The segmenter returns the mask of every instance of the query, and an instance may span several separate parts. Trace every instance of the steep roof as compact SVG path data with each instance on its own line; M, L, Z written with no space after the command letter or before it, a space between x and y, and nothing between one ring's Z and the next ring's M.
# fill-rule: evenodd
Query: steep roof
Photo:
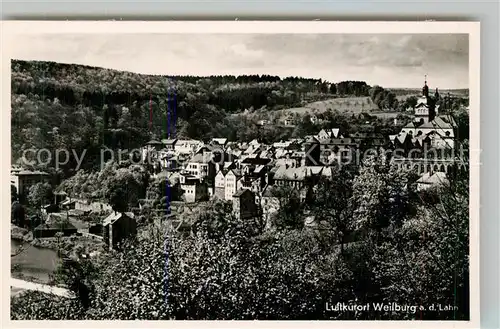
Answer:
M454 128L453 124L455 123L453 118L450 116L437 116L432 122L435 128L440 129L452 129Z
M453 116L448 114L443 114L445 115L440 115L436 117L439 118L445 122L450 124L453 127L457 127L457 124Z
M135 217L133 213L131 212L127 212L123 213L119 212L112 212L109 216L104 219L103 224L103 225L107 225L112 224L125 215L128 217L133 219Z
M293 143L292 142L288 140L289 141L282 141L273 143L273 146L277 148L285 148L289 146L289 145Z
M306 167L292 167L286 168L286 166L280 166L275 173L274 179L281 180L293 180L300 181L305 179L307 171L306 172Z
M428 98L425 96L420 97L417 101L417 103L415 107L423 106L428 107Z
M253 192L248 189L240 189L234 193L233 196L234 197L239 197L246 193L250 193L253 194Z
M225 169L221 169L217 172L216 176L220 176L219 175L225 176L229 171L230 170L223 168Z
M252 164L265 165L271 162L271 159L269 158L262 157L262 158L257 156L255 157L247 156L249 157L247 157L241 161L241 163Z
M220 145L225 145L228 141L228 139L226 138L214 138L213 137L212 142L214 142Z
M410 122L403 127L406 128L413 128L411 129L417 128L420 124L418 122L412 121Z
M396 137L398 142L402 144L406 142L405 141L408 135L407 133L401 133L396 136L398 137Z
M265 166L263 165L257 165L255 169L254 168L254 173L259 173L263 170Z
M162 141L161 142L166 145L170 145L174 144L179 140L175 139L162 139Z
M210 162L212 159L212 157L210 157L206 156L201 153L197 153L188 161L191 163L210 163Z
M239 177L243 176L242 171L239 169L232 169L228 171L231 172L237 177Z
M335 138L338 138L339 137L340 129L338 128L333 128L329 131L331 131L331 136Z
M420 177L417 181L417 183L433 185L447 183L448 181L447 176L446 178L446 173L442 172L435 172L434 174L426 173Z

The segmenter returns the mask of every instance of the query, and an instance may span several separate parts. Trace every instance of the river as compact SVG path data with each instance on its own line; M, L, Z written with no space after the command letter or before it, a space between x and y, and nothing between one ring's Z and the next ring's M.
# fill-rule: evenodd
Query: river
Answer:
M29 247L27 249L15 257L11 257L11 268L17 264L18 269L15 271L18 273L22 273L24 276L34 278L38 281L48 283L49 281L49 274L52 274L57 267L59 258L54 250L43 248L34 247L29 244L24 243L11 239L11 252L13 252L19 248L22 245Z

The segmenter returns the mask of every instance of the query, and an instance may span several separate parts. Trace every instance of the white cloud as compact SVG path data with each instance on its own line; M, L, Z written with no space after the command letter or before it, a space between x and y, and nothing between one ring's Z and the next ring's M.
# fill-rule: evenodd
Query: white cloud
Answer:
M257 58L261 58L263 55L263 51L259 50L252 50L247 48L245 44L240 43L229 46L231 50L236 56L240 56L246 58L250 58L254 59Z
M149 74L181 75L242 74L268 74L284 76L300 76L320 78L334 82L344 80L363 80L370 84L377 84L387 87L421 87L424 74L428 74L430 84L445 88L468 88L468 40L466 35L388 35L357 35L335 34L326 35L274 34L221 34L199 35L174 34L124 35L96 34L64 35L52 35L20 36L13 49L15 59L41 60L90 65Z

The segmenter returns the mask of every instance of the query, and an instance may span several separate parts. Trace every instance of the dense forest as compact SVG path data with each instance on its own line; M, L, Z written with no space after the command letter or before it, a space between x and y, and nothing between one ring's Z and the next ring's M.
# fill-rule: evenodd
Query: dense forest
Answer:
M103 146L113 149L136 149L152 138L158 139L172 137L207 140L220 135L235 140L251 139L262 133L267 140L272 141L295 136L310 129L298 128L295 132L288 129L268 129L264 132L256 130L257 117L250 119L244 114L257 110L269 111L302 105L308 102L340 96L352 96L368 95L370 88L365 82L349 81L332 84L322 80L293 77L283 78L267 75L194 77L190 76L179 76L173 77L146 75L92 67L45 62L29 62L14 60L12 66L12 160L16 162L21 156L23 151L32 148L54 150L60 149L73 150L77 155L86 150L86 159L94 159ZM91 161L83 165L96 165ZM72 156L68 166L75 160Z
M46 62L13 60L12 65L12 162L18 161L26 149L47 149L51 154L51 161L55 160L54 152L59 149L69 150L67 168L76 168L77 156L85 155L81 168L90 169L99 166L101 148L134 150L140 147L149 140L171 137L200 139L206 141L212 138L224 136L233 141L247 141L257 138L266 143L313 134L324 128L340 127L352 132L362 129L365 122L385 133L395 133L401 127L392 125L392 120L370 117L367 112L357 116L330 110L319 115L320 123L312 125L307 114L295 117L296 126L292 128L278 125L259 126L257 122L282 109L301 106L309 102L338 97L370 97L381 110L404 110L417 100L412 98L399 102L394 93L379 86L372 87L361 81L344 81L332 83L318 79L295 77L282 78L268 75L226 76L213 76L207 77L146 75L93 67ZM40 162L47 162L46 170L54 166L46 159L49 153L43 153ZM404 125L406 119L401 116L399 123Z

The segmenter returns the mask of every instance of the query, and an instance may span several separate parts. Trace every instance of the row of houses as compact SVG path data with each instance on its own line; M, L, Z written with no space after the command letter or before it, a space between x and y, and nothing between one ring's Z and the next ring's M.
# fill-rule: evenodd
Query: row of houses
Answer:
M438 172L448 172L458 161L452 151L456 148L457 132L457 125L452 116L444 114L439 114L435 99L429 96L426 82L422 94L416 105L414 119L403 128L399 134L386 136L374 131L350 133L339 128L322 129L318 134L300 139L282 140L269 145L256 140L245 143L230 142L224 138L216 138L205 144L199 141L167 140L161 144L151 142L146 145L146 150L152 145L156 145L156 151L162 154L168 154L169 161L161 162L161 170L176 173L181 188L184 192L184 201L195 202L215 197L230 201L240 189L247 189L261 197L267 187L285 185L300 189L308 178L331 174L331 167L347 163L359 165L366 150L373 150L394 152L391 161L403 169L415 169L424 180ZM438 154L426 152L431 149L440 150Z

